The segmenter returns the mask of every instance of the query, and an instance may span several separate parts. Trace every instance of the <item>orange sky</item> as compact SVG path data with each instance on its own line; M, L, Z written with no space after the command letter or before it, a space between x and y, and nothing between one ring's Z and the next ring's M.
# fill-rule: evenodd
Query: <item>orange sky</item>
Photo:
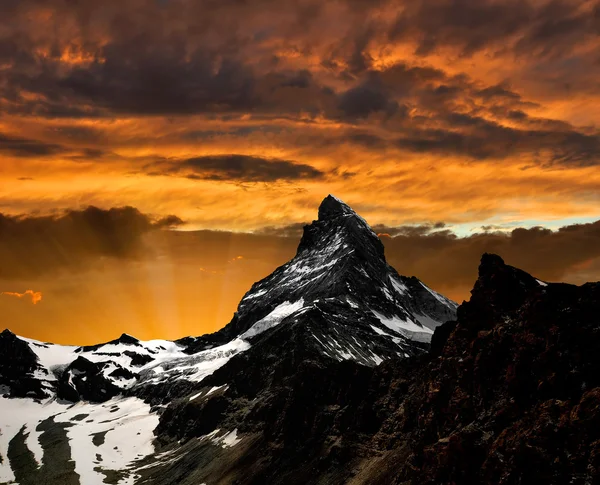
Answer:
M80 264L54 264L51 271L28 271L24 277L0 273L0 292L42 291L43 299L33 306L31 298L0 295L0 306L15 322L7 325L32 337L89 342L127 331L145 338L164 336L169 338L215 330L227 322L248 285L293 255L297 236L282 241L276 229L313 220L320 200L330 192L344 199L373 224L391 227L444 223L444 229L465 238L486 229L509 232L516 227L558 227L600 220L600 118L599 1L535 0L288 1L220 2L181 0L137 0L93 2L10 0L0 3L0 103L0 212L7 216L60 217L65 210L133 206L153 220L173 214L185 222L178 230L216 230L228 233L264 232L282 250L249 259L244 245L218 250L219 267L205 272L199 257L184 265L152 231L145 235L145 252L135 261L112 260L116 255L90 252L85 264L103 262L92 270ZM577 279L596 275L595 254L584 253L549 275ZM429 277L452 298L467 297L470 284L453 274L432 273ZM203 253L206 242L202 239L190 247L189 254ZM26 233L57 250L56 242ZM14 264L13 248L2 253ZM426 264L411 269L428 273ZM48 259L57 257L35 246Z

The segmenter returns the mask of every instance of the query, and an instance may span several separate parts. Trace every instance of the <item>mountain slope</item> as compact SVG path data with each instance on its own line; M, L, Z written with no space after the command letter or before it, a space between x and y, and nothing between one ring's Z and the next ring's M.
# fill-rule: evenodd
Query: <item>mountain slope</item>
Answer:
M435 348L428 354L409 359L391 359L374 368L357 365L354 361L324 363L307 355L287 355L268 375L263 386L247 385L257 379L257 367L248 368L245 361L231 367L243 354L208 378L212 386L228 380L228 386L191 401L173 401L165 411L157 428L162 449L171 453L169 463L158 463L141 473L140 483L281 484L504 484L596 484L600 475L600 360L597 349L600 344L600 282L579 286L543 282L505 263L496 255L484 255L471 299L459 307L457 320L436 329ZM243 438L233 447L214 447L207 438L211 426ZM265 352L262 363L273 363Z
M158 340L144 342L125 334L111 342L85 347L61 346L18 337L6 330L0 336L0 402L2 439L0 443L0 481L17 479L21 483L52 483L62 480L74 483L131 482L167 465L183 452L173 441L196 436L208 451L202 454L204 460L221 450L242 450L237 425L244 427L245 416L277 412L302 371L320 373L339 362L349 361L362 372L390 358L405 358L426 353L434 328L456 316L456 304L426 287L417 278L400 276L385 260L383 245L362 218L340 200L328 195L319 208L319 219L306 227L296 257L253 286L243 298L232 321L220 332L202 337L190 337L174 342ZM137 433L130 447L112 452L103 443L113 443L126 428ZM245 426L244 447L251 437L270 432L260 418L255 426ZM162 414L156 434L166 451L154 454L151 433ZM295 407L282 414L293 421L281 423L291 434L298 424L294 422ZM50 460L55 442L62 456ZM76 461L74 468L68 463L69 455ZM200 459L196 452L185 456ZM220 429L215 425L224 419Z
M254 284L251 289L243 298L233 319L218 335L227 340L236 337L251 341L258 335L284 322L300 321L312 327L314 339L323 353L337 360L352 359L367 365L376 365L384 359L396 355L407 357L423 351L430 340L434 327L455 318L457 305L424 285L417 278L400 276L385 260L383 244L364 220L339 199L330 195L320 204L318 220L305 227L296 256L264 279ZM202 348L206 341L200 339L194 348ZM329 325L311 323L325 319Z
M177 355L162 362L164 366L200 365L186 378L148 383L158 373L150 371L116 397L103 403L1 398L0 477L15 476L19 483L134 483L154 485L299 484L439 485L446 484L596 484L600 475L600 319L600 282L578 286L543 282L505 263L498 255L483 255L471 299L459 306L456 319L436 327L429 352L417 351L412 358L393 357L375 366L332 356L315 343L314 332L319 326L332 333L340 322L328 323L339 307L326 299L328 312L294 309L280 323L245 339L239 338L264 317L257 319L228 342L230 354L222 353L219 346L190 354L190 349L203 340L191 338L172 344ZM29 351L16 336L4 332L0 344L13 350L13 364L2 361L13 377L23 371L35 377ZM150 353L155 347L125 336L109 345L121 345ZM74 354L102 353L106 346L93 346ZM222 338L223 333L205 338L203 344ZM247 343L243 350L233 350L241 342ZM362 304L371 311L372 299ZM265 289L260 283L250 293Z

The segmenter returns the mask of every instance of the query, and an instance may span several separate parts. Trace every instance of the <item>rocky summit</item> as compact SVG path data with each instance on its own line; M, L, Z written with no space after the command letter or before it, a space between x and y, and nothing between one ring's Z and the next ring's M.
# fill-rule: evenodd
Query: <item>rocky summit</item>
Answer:
M0 337L0 483L41 484L341 484L600 484L600 411L600 357L600 283L577 286L545 282L506 264L498 255L484 254L470 300L459 307L413 276L402 276L386 263L382 242L363 219L339 199L328 195L319 207L318 219L306 227L294 258L254 285L243 297L231 322L214 334L173 341L141 341L126 334L110 342L86 347L62 346L25 339L5 330Z

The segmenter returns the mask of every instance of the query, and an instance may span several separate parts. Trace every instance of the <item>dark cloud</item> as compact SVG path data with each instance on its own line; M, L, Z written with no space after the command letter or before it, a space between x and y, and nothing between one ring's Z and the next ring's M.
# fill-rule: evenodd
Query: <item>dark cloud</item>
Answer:
M404 236L424 236L434 232L438 233L446 227L445 222L436 222L434 223L429 223L417 225L387 226L388 225L379 224L372 226L374 232L382 236L393 237L401 235Z
M451 49L467 57L488 48L490 56L533 56L527 64L536 79L543 79L548 90L562 96L585 77L586 89L597 90L594 73L598 66L574 48L596 35L600 24L598 2L490 0L421 0L401 2L345 0L328 9L315 0L240 2L127 0L106 2L100 13L85 2L42 1L48 22L39 22L39 1L3 2L6 27L0 34L0 66L11 66L0 71L0 108L4 113L57 118L199 115L225 122L244 118L298 122L317 125L324 119L352 126L369 124L375 133L349 133L348 141L375 150L393 149L488 160L524 155L532 164L586 166L598 163L600 134L596 130L579 128L562 121L532 117L529 110L539 106L513 88L508 81L487 86L463 73L452 75L417 58L375 63L371 56L397 42L417 43L417 53L423 57L440 49ZM226 163L205 158L184 167L190 177L236 179L248 170L252 180L266 181L321 176L307 165L295 171L284 161L268 164L258 158L247 162L257 170L235 167L245 161ZM47 156L64 152L64 145L0 136L0 150L16 156ZM59 133L65 142L102 144L104 140L91 128L74 126ZM260 128L240 127L233 129L191 130L185 140L200 140L222 136L243 136ZM71 155L75 160L104 158L109 154L100 148L85 148ZM334 32L324 28L334 17L339 29ZM380 14L383 10L392 14L384 19Z
M452 154L479 160L490 159L502 159L517 155L529 155L532 163L548 166L561 166L582 167L600 164L600 134L586 134L571 130L538 130L518 129L501 125L495 122L468 115L451 115L448 121L453 121L455 126L460 125L471 128L467 131L444 129L413 129L395 142L397 147L420 153Z
M0 133L0 154L23 158L37 159L49 157L60 156L73 160L82 160L99 159L110 154L103 149L71 146L63 143L52 143L34 139L9 135Z
M12 216L0 214L0 278L5 279L37 276L60 269L68 269L79 270L98 261L103 257L120 258L141 258L145 249L142 236L152 231L180 225L183 221L175 216L154 219L131 207L115 208L104 210L93 206L81 211L71 210L57 216Z
M303 233L305 225L309 224L308 222L306 223L298 223L282 226L271 226L265 227L256 232L257 234L280 237L293 238L300 238Z
M196 157L178 161L167 161L154 163L146 167L148 173L152 175L170 175L186 177L192 179L223 181L250 182L272 182L282 180L315 179L322 178L325 174L314 167L294 161L237 154L216 155Z
M501 255L507 263L521 268L546 281L562 281L566 278L579 284L585 280L600 280L600 274L592 263L600 258L600 221L592 223L566 226L554 231L538 227L530 228L517 228L508 233L496 231L497 227L489 227L493 232L486 231L466 237L459 237L447 229L444 223L436 222L420 225L392 227L380 225L372 226L376 232L380 232L388 262L404 275L415 275L434 288L443 290L456 299L468 298L469 292L477 277L477 269L481 256L485 251ZM187 233L160 232L160 236L168 241L169 251L191 264L201 255L203 267L218 257L224 265L230 256L218 256L220 247L230 248L226 255L243 255L245 259L272 261L270 270L258 276L263 276L293 256L303 232L304 222L280 227L267 227L253 234L206 231ZM274 260L269 259L268 254L276 255Z
M573 47L591 36L597 36L600 25L600 2L591 2L587 5L593 5L591 11L582 7L579 2L553 0L542 5L535 11L532 23L517 43L515 49L519 54L532 53L539 55L553 55L570 52Z
M53 155L70 151L70 150L60 145L51 143L46 143L36 140L18 137L15 137L0 133L0 153L5 153L13 156L22 157L40 157Z
M152 223L152 227L161 229L164 228L171 228L183 225L184 221L176 215L170 215L157 219Z
M502 100L517 101L521 101L521 96L511 90L508 86L504 85L498 84L476 91L476 96L480 97L486 101Z
M594 35L598 26L597 12L598 4L590 12L582 7L581 2L562 0L554 0L546 2L507 0L502 1L486 0L475 2L468 0L431 0L425 1L406 2L389 32L390 38L396 41L400 39L412 39L418 42L417 53L421 55L427 55L438 49L452 47L460 49L461 54L467 56L489 47L501 51L512 49L515 54L524 55L549 55L558 52L565 52L588 37Z
M379 83L377 79L372 79L356 87L352 88L340 95L339 102L339 108L346 118L365 118L373 113L380 112L387 116L392 116L398 109L398 104L387 91L385 87Z
M148 48L142 48L139 44L133 45L113 44L104 51L106 59L101 62L97 62L85 69L77 69L55 84L57 91L67 91L84 100L93 102L118 113L156 114L239 111L252 109L258 101L254 97L254 76L251 70L235 59L223 59L215 70L216 55L197 51L188 60L182 44L179 51L177 40L171 44L158 45L151 39L137 39L148 44Z
M553 120L544 120L514 115L515 120L523 122L523 126L505 126L498 122L471 114L439 111L436 116L427 117L423 116L409 117L397 130L348 131L339 135L325 137L318 133L299 136L299 141L306 145L321 149L347 143L363 147L373 152L387 153L391 150L443 156L450 155L473 161L496 161L500 163L504 160L517 158L527 165L536 165L548 168L573 168L593 166L600 164L600 133L582 133L567 123ZM434 123L439 126L435 128L429 127Z
M556 231L538 227L513 229L510 233L492 232L479 233L468 237L460 238L448 231L440 231L427 234L415 233L383 238L388 260L401 274L416 275L429 284L437 288L444 288L459 292L458 288L466 296L476 278L479 258L485 251L501 255L507 263L521 268L544 280L553 281L561 281L567 275L574 279L579 266L600 257L600 221L588 224L577 224L563 227ZM595 274L594 279L600 279L600 274Z

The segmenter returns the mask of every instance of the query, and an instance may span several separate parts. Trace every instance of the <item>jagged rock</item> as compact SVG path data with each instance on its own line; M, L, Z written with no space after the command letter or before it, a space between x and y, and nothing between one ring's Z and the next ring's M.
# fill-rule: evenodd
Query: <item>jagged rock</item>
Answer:
M292 354L278 361L272 348L260 354L249 351L235 358L205 381L209 387L229 382L213 406L218 406L219 416L200 413L192 419L177 420L179 413L190 413L184 400L166 410L159 427L165 450L178 440L192 438L195 421L205 428L209 416L222 427L263 435L239 461L224 453L219 470L244 470L235 475L242 483L347 483L432 485L447 484L597 483L600 460L600 359L596 350L600 344L600 283L577 286L544 283L517 269L507 265L496 255L484 255L472 298L459 309L457 320L436 328L430 353L407 360L389 360L372 369L349 361L326 364L311 354ZM144 483L162 483L159 467L147 475ZM200 410L209 405L210 398L200 398ZM255 459L252 467L243 464Z
M600 466L600 283L577 286L543 282L490 254L483 255L470 300L458 307L414 278L401 276L386 263L382 244L361 217L341 201L329 195L319 207L319 219L306 227L295 257L249 289L230 324L215 334L172 341L143 342L126 335L105 344L64 350L64 365L43 364L45 354L58 351L49 344L27 342L6 332L0 335L0 348L11 348L15 358L13 382L38 372L59 373L58 397L99 401L121 394L147 401L160 418L156 433L156 452L128 469L137 483L154 485L241 484L367 484L372 485L597 484ZM22 429L12 447L27 444ZM104 404L106 413L119 412L119 404ZM0 373L12 365L0 355ZM88 418L84 414L72 418L69 426ZM417 334L434 332L430 342ZM119 482L124 469L109 478Z
M153 361L153 357L150 355L141 354L128 350L124 350L123 354L131 358L131 365L137 367L141 367Z
M129 346L137 347L141 346L140 341L136 338L127 334L123 333L119 338L105 343L87 346L82 346L75 350L79 353L84 352L89 352L94 351L100 349L105 346L110 345L114 345L123 344Z
M5 329L0 335L0 384L1 394L6 394L12 397L28 397L42 399L51 395L34 375L39 367L36 354L31 349L27 343L19 338L9 330Z
M119 367L115 364L109 364L105 362L98 363L92 362L83 357L79 356L63 372L58 382L57 397L71 401L87 400L93 402L104 402L121 393L122 389L116 386L103 372L109 365L115 368L112 372L113 377L116 377L115 372L123 373L127 371Z

